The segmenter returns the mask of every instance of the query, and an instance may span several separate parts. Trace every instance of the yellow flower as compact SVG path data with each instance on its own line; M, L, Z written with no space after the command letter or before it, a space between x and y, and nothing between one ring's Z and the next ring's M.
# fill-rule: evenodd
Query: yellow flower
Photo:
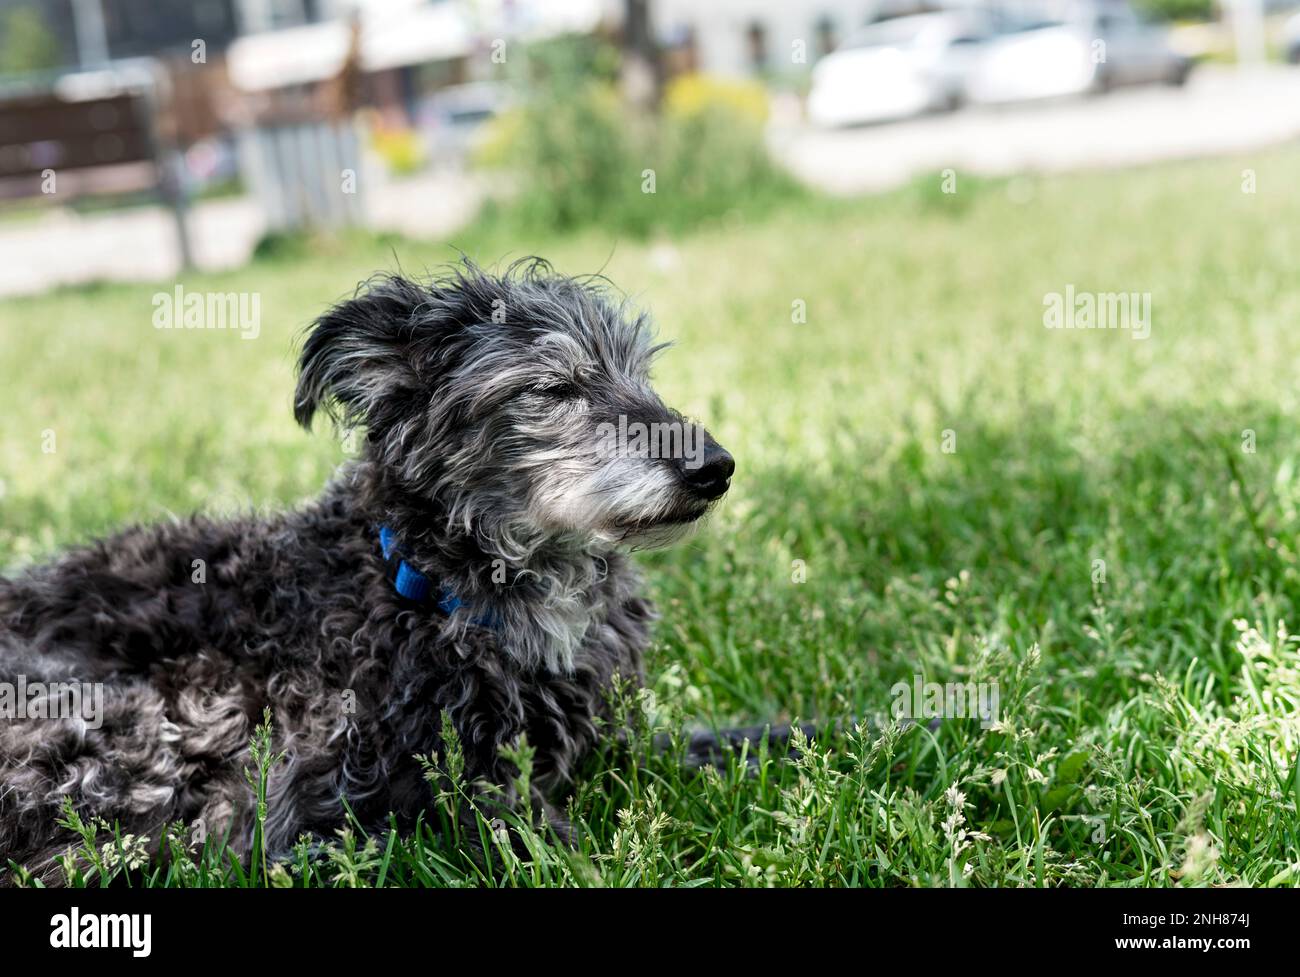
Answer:
M699 74L687 74L673 79L665 89L663 104L667 115L687 118L715 108L724 109L760 125L766 121L768 113L767 95L762 86L753 82L721 79Z

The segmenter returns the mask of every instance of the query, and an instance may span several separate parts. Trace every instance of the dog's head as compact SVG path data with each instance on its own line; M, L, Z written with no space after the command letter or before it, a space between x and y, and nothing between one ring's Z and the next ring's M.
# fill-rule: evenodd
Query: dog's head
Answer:
M645 319L592 283L555 275L544 262L532 261L493 276L467 263L425 284L398 277L378 278L316 321L303 347L294 416L306 427L322 406L347 426L365 426L368 456L410 493L438 501L453 523L481 532L485 519L514 537L582 536L646 546L667 542L700 517L728 490L734 460L703 428L666 407L649 382L649 365L656 352Z

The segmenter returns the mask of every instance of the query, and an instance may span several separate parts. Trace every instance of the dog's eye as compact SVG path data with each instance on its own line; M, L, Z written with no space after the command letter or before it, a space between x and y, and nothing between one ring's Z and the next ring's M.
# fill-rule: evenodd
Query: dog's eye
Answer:
M538 385L533 388L533 392L539 395L558 400L569 400L578 398L580 394L577 385L570 381L564 380L550 380Z

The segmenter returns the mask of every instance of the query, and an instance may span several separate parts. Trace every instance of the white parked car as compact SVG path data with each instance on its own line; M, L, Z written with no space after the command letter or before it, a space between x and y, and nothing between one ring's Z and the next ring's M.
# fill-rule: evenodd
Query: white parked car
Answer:
M917 14L874 23L853 35L814 67L807 114L815 124L826 126L862 124L909 117L930 111L951 109L961 102L967 73L982 42L991 34L988 20L977 12Z
M1005 32L985 45L979 61L968 77L966 95L974 103L1012 102L1101 91L1120 85L1159 82L1182 85L1190 70L1191 60L1170 48L1163 30L1140 19L1126 2L1094 2L1073 4L1062 17L1009 25Z

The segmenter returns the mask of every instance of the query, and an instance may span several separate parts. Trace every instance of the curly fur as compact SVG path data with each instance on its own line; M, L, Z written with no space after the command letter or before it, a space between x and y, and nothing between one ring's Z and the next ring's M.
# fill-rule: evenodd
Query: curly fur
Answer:
M706 435L715 482L701 490L673 459L610 457L595 449L595 425L621 415L649 421L678 420L648 384L654 352L645 320L591 282L560 277L536 260L493 276L467 263L424 284L397 277L378 278L315 322L302 348L294 415L307 428L320 410L366 432L363 448L314 503L294 513L220 521L201 518L127 530L0 583L0 680L103 682L103 719L0 719L0 854L58 883L55 860L71 839L55 822L65 797L85 816L96 815L156 840L164 823L197 821L244 853L251 843L255 803L245 778L250 734L269 706L281 762L272 772L266 833L269 849L282 853L302 833L329 834L342 823L345 799L364 825L415 817L429 796L415 756L441 750L441 717L448 716L464 745L468 778L507 787L514 772L499 750L523 734L536 750L534 780L540 801L557 796L597 737L616 681L639 682L652 612L624 549L670 541L706 511L732 471L730 458ZM448 616L409 604L393 590L376 539L380 523L396 530L407 561L461 598L465 605ZM195 583L195 560L206 566L206 581Z

